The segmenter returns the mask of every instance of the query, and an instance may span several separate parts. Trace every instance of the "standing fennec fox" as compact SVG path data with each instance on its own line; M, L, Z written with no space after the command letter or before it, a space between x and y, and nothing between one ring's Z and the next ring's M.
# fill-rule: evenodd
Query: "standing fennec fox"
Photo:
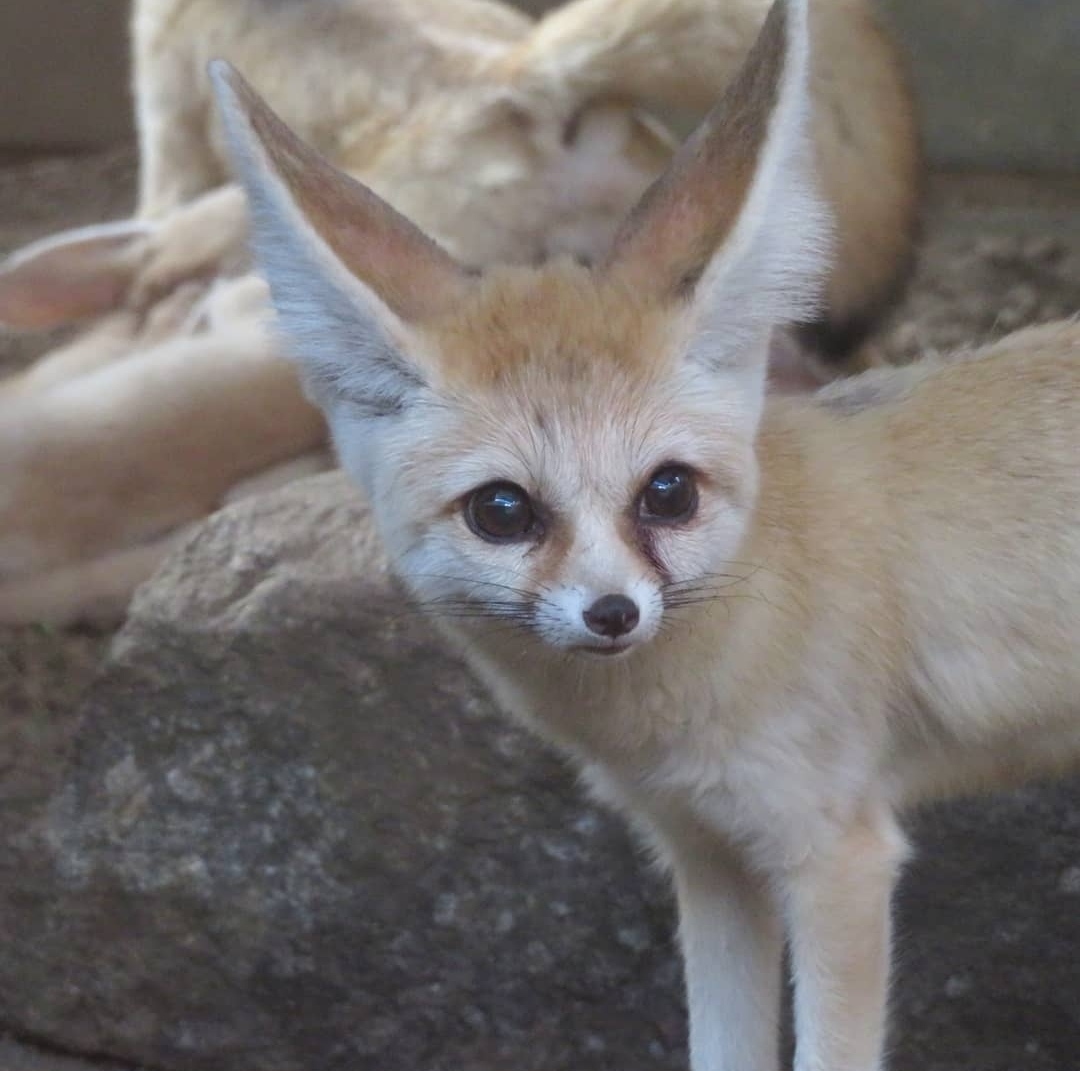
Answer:
M1020 334L971 359L875 373L801 400L764 397L769 334L813 306L828 259L829 222L814 187L807 149L807 2L778 0L739 78L622 226L607 257L591 270L568 263L470 272L371 192L337 172L297 139L229 67L214 68L232 147L254 208L255 248L298 363L326 412L344 465L367 491L394 566L420 603L442 619L501 702L581 761L596 791L631 814L671 866L679 899L695 1071L776 1071L783 934L791 941L799 1071L876 1071L883 1063L891 893L905 849L896 814L915 800L1058 768L1080 751L1080 326L1061 325Z

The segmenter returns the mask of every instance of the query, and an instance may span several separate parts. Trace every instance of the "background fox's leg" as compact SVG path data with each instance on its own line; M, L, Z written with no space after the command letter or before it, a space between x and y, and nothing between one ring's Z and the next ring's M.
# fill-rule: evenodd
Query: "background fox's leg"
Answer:
M87 623L105 627L114 625L123 619L135 589L150 577L167 555L196 528L190 523L151 541L104 554L99 557L0 584L0 624L20 624L41 623L59 627ZM334 466L329 451L319 450L274 466L233 486L222 497L222 505L276 489L301 478L327 471Z
M72 340L45 354L22 371L0 381L0 421L5 406L32 393L40 393L65 384L153 347L177 335L207 289L202 284L183 284L143 315L125 309L110 313Z
M141 311L149 309L160 301L170 298L174 290L183 283L200 281L205 284L216 277L230 280L240 272L249 271L250 257L247 245L248 219L246 197L236 184L225 184L203 194L170 213L157 224L144 258L126 296L126 306Z
M84 624L111 627L122 621L135 589L150 577L171 550L188 535L192 526L185 526L165 536L147 543L109 553L97 558L0 584L0 625L41 623L57 627Z
M108 316L70 342L46 353L24 369L0 380L0 421L5 406L28 394L45 390L54 384L67 381L118 359L130 351L134 345L135 327L133 316L122 313L115 313Z
M214 510L233 485L250 476L321 447L327 438L322 416L304 399L292 367L275 354L266 330L257 321L159 345L27 399L25 404L5 407L0 417L0 576L26 575L149 540Z

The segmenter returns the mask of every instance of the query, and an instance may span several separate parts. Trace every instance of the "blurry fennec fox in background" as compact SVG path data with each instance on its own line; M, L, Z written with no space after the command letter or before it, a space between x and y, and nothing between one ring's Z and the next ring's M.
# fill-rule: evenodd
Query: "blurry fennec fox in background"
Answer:
M573 0L535 23L516 10L490 0L399 0L394 5L352 0L278 1L268 19L268 0L235 0L226 20L219 0L141 0L134 19L135 68L146 72L138 102L142 155L140 214L154 218L230 178L207 81L193 76L213 57L231 57L290 125L344 170L363 175L375 167L386 197L463 259L484 263L507 259L504 238L492 249L455 249L465 228L450 209L466 213L468 232L520 233L512 260L525 261L568 250L593 257L641 189L641 172L659 173L656 148L630 117L626 103L699 117L711 107L740 65L766 16L770 0ZM837 219L838 254L826 287L825 315L812 327L827 352L840 352L862 336L894 293L911 254L921 175L914 119L902 64L866 0L814 0L811 9L821 47L812 77L813 139L824 191ZM427 100L427 136L400 137L385 117ZM475 170L485 162L461 151L460 138L501 140L505 153L491 176ZM586 150L563 172L526 166L530 156L558 160L555 145L573 146L580 138ZM282 63L305 38L315 38L318 57L299 80L291 64ZM529 194L501 204L508 169L534 182ZM408 190L417 175L428 174L438 160L445 187ZM585 236L552 239L551 228L581 229L586 217L600 213ZM469 89L473 100L444 107L441 96L449 88ZM576 210L568 228L552 201Z
M233 59L305 137L415 220L463 261L533 263L563 252L590 259L602 254L622 216L670 158L672 142L634 103L702 114L728 83L765 17L765 0L575 0L535 24L519 11L484 0L136 0L132 24L142 168L138 219L79 230L33 245L0 268L0 322L39 329L78 317L103 316L84 335L0 386L0 622L117 616L184 527L236 495L325 466L325 428L263 324L264 287L248 261L246 198L231 184L204 69L213 54ZM814 5L822 47L813 85L815 149L839 223L841 251L823 310L804 331L828 354L859 337L899 285L911 256L920 175L914 124L900 64L865 0L822 0ZM778 346L774 372L801 387L833 374L790 346Z
M905 850L897 812L918 800L979 786L994 787L1067 764L1080 750L1080 324L1034 328L966 358L869 372L799 399L765 396L770 334L817 307L830 256L830 218L812 177L807 86L809 41L805 0L778 0L739 78L622 225L609 252L591 269L570 262L478 272L462 265L373 193L336 171L288 130L231 67L213 69L234 153L253 205L255 247L283 328L311 392L325 410L343 465L366 491L395 571L463 651L503 704L579 761L598 794L627 811L672 868L680 909L695 1071L776 1071L783 935L789 937L794 978L798 1071L878 1071L883 1066L891 894Z

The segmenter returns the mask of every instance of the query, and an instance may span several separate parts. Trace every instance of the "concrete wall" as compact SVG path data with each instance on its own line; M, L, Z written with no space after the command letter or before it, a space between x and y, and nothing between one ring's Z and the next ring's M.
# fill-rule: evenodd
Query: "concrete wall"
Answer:
M878 0L906 47L922 111L930 158L943 165L1080 172L1080 0Z
M907 49L923 111L927 142L932 160L942 165L1031 170L1080 171L1080 0L878 0ZM129 0L0 0L0 146L51 146L97 144L130 136L125 30ZM519 0L520 5L535 11L551 6L550 0Z
M127 88L127 21L130 0L0 0L0 146L41 147L102 144L131 136L131 106Z

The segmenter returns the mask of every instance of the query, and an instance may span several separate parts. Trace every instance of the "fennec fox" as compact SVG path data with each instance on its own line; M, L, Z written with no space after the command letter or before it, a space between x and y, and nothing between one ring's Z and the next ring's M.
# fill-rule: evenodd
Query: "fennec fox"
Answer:
M1025 332L970 359L867 374L803 399L766 398L763 384L770 332L814 306L827 260L830 228L807 161L807 2L779 0L737 81L625 222L607 256L592 269L564 262L539 268L467 270L369 190L339 174L296 138L230 67L213 71L238 165L254 207L256 250L295 356L328 417L343 464L367 492L397 574L457 642L503 704L580 761L597 793L627 811L671 865L680 908L695 1071L775 1071L783 934L791 941L799 1071L878 1071L883 1062L891 893L906 848L896 815L908 803L954 790L997 785L1063 765L1080 753L1080 536L1080 325Z

